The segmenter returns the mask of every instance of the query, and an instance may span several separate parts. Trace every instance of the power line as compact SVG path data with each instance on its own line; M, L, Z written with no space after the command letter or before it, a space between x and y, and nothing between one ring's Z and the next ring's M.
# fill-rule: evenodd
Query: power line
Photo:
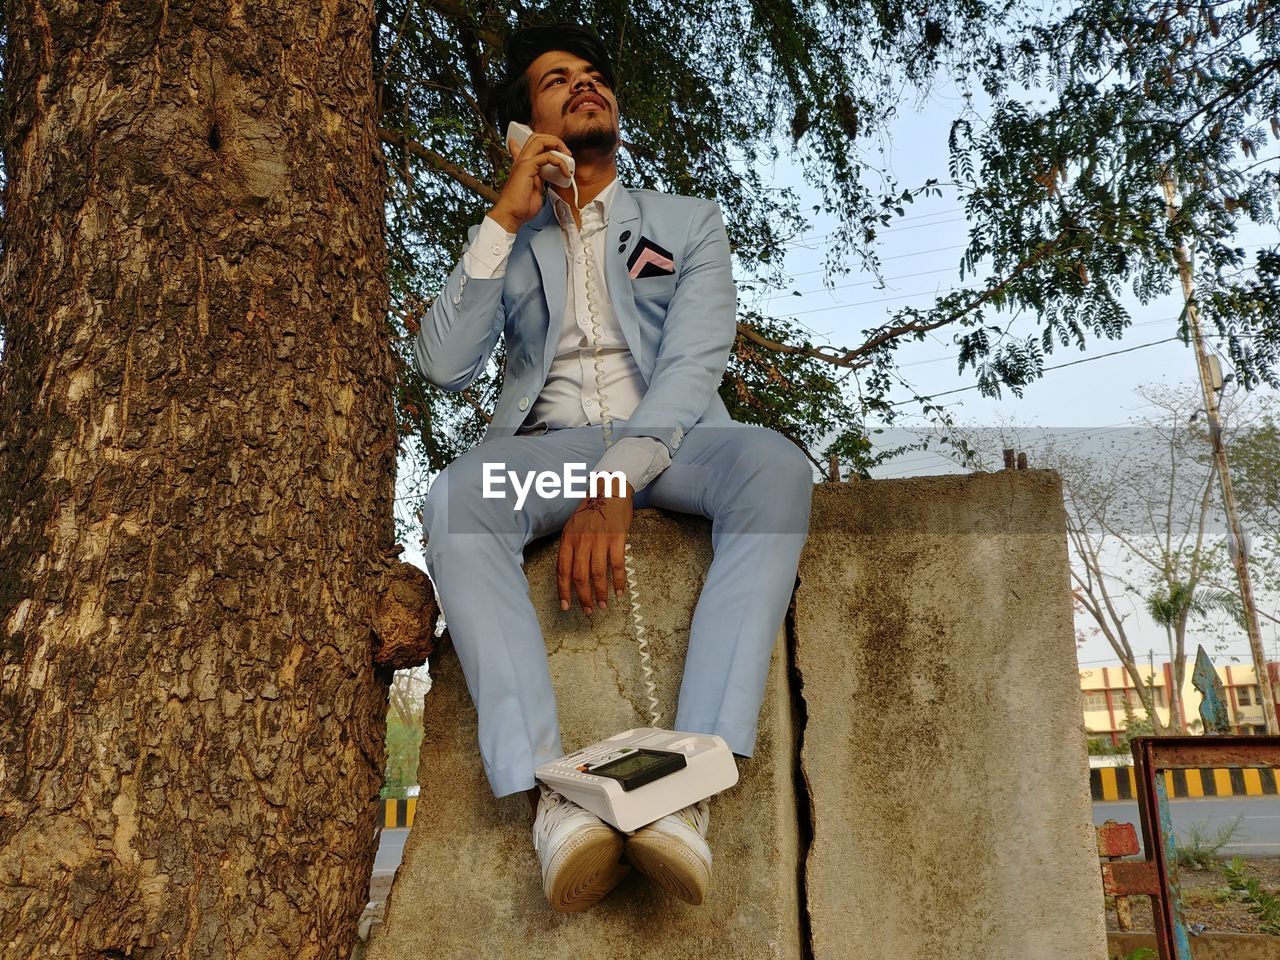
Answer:
M1181 342L1181 338L1175 336L1144 344L1130 347L1091 357L1042 368L1041 374L1048 372L1128 353L1158 345L1175 341ZM888 406L899 406L923 400L930 400L943 396L979 389L981 385L971 385L909 400L897 401Z
M803 296L831 292L835 290L847 289L879 283L887 283L940 273L955 272L956 268L951 266L928 271L921 271L909 274L879 279L872 279L834 286L830 288L820 288L803 291L793 291L791 295Z
M941 290L929 291L923 291L864 301L838 304L825 307L787 313L786 317L793 317L820 312L827 312L833 310L853 308L868 305L882 304L900 300L926 296L935 296L964 289L963 287L949 287Z
M923 213L903 217L895 222L899 223L906 223L936 217L945 216L964 211L966 207L957 207L946 210ZM838 231L832 230L824 233L820 233L794 238L783 242L783 245L794 245L831 236Z
M964 249L967 244L956 244L948 246L894 255L880 258L880 263L960 249ZM825 273L825 267L816 269L790 274L791 280L801 277ZM763 284L760 289L775 289L779 290L786 289L786 284L781 285L773 284Z
M907 253L880 258L880 263L966 248L967 244L953 244L945 247ZM935 271L926 271L886 278L885 282L908 279L918 276L925 276L955 268L943 268ZM825 310L864 305L870 303L887 302L882 300L876 300L857 303L838 304L818 309ZM824 267L789 275L792 281L797 278L826 272ZM841 289L878 282L873 279L868 281L860 281L831 288ZM787 285L762 284L760 290L786 290ZM1261 244L1245 245L1242 249L1248 250L1265 248L1271 248L1274 244ZM828 292L826 287L818 290L802 291L802 295ZM907 296L922 296L930 294L929 290ZM806 313L817 311L802 311Z
M966 218L961 217L937 221L898 228L887 235L894 236L907 232L930 227L966 222ZM829 237L836 232L832 230L829 234L820 235L802 240L784 241L780 246L804 249L811 249L803 244Z

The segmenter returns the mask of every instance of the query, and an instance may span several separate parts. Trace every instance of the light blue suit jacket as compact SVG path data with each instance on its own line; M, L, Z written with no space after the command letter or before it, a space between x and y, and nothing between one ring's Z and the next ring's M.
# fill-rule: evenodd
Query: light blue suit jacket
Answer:
M697 423L731 420L717 392L735 338L737 291L732 275L729 244L719 205L714 201L618 186L607 225L604 270L608 289L627 344L646 383L646 392L627 422L613 435L657 437L674 455L685 433ZM506 336L506 362L502 388L485 440L514 435L545 384L559 336L567 295L567 270L564 240L548 192L542 210L518 231L502 278L468 279L460 257L415 339L415 357L419 369L430 382L446 390L465 390L484 369L500 335ZM627 259L643 237L673 254L673 275L630 279ZM465 253L480 227L470 227Z

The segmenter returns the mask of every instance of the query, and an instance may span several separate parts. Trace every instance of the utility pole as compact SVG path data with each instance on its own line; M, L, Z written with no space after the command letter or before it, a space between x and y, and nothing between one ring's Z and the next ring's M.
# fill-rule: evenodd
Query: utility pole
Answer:
M1228 520L1232 559L1238 581L1252 655L1262 701L1266 734L1280 734L1274 695L1270 681L1248 564L1248 552L1233 493L1215 387L1194 298L1194 286L1189 254L1185 245L1179 245L1174 251L1183 290L1190 333L1195 351L1215 460L1221 484L1224 506ZM1177 216L1176 189L1171 177L1166 173L1162 180L1170 220Z

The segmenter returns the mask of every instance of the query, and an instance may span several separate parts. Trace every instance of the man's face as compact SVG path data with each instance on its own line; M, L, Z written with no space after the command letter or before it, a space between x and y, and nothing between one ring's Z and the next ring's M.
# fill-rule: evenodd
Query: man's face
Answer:
M608 86L602 72L575 54L562 51L548 51L536 59L527 70L532 112L529 126L536 132L559 136L576 158L581 152L595 152L606 157L615 152L621 139L616 96Z

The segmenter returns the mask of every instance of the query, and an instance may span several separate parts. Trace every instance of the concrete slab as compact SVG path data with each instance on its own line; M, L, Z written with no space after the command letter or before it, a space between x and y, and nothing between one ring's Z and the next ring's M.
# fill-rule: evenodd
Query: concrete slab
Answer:
M599 905L583 914L563 915L550 911L541 892L539 866L531 844L528 805L523 796L494 801L476 756L476 718L453 650L445 645L432 656L433 688L427 697L417 813L382 926L375 930L368 954L369 960L504 960L563 960L567 957L672 960L739 957L766 960L801 957L797 870L799 861L794 751L784 644L781 637L775 652L755 756L739 763L740 783L713 802L710 841L716 861L708 901L696 908L670 898L633 874ZM638 661L622 604L613 604L602 618L558 611L554 572L556 540L552 538L527 550L526 568L547 643L566 750L641 723L645 715ZM660 700L672 718L692 613L710 558L709 524L702 520L640 510L636 516L632 541Z
M821 486L817 492L795 605L795 645L805 716L801 756L813 831L804 875L814 960L1096 960L1107 955L1101 885L1093 846L1087 764L1081 721L1061 492L1055 473L1028 471Z

